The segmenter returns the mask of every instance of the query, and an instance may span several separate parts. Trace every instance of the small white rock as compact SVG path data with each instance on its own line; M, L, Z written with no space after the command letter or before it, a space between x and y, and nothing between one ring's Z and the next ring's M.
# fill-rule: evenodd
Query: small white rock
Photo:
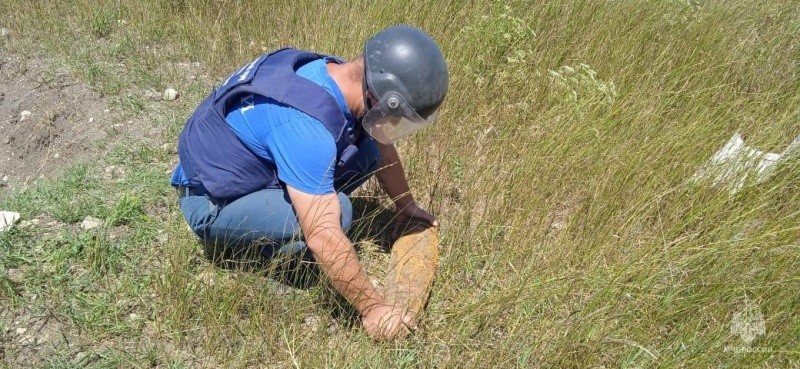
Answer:
M106 167L105 170L105 178L110 179L117 179L123 177L125 174L125 170L122 168L115 166L111 165L113 166Z
M174 100L178 97L178 93L175 89L171 88L166 88L168 89L165 89L162 96L163 100L170 101Z
M15 224L20 220L20 214L16 212L6 211L0 211L0 232L4 231L11 228Z
M6 175L2 177L2 181L4 182L7 182L8 180L8 176Z
M22 282L24 279L24 273L21 269L13 268L14 269L9 269L7 272L7 278L13 282L18 283Z
M26 335L20 339L20 345L24 346L33 345L37 343L37 338L31 335Z
M90 353L85 351L80 351L82 352L78 352L75 356L74 362L77 363L82 363L91 355Z
M308 329L312 332L316 333L319 329L319 325L320 320L318 316L311 315L306 317L305 316L303 326Z
M81 223L81 228L85 230L89 230L100 226L103 224L103 221L99 219L95 218L91 216L87 216Z
M55 153L54 155L54 159L55 157L56 159L60 158L60 153Z
M167 233L160 231L159 231L157 236L156 237L157 242L161 244L166 244L169 239L169 237Z
M17 333L15 334L20 334L20 335L25 333L26 331L27 333L27 328L21 327L17 328L16 328L15 332Z
M88 123L93 123L94 122L94 118L92 117L90 117L88 121L90 122Z
M10 35L11 33L11 32L8 28L2 27L4 28L0 28L0 37L5 37Z
M216 283L217 278L215 273L210 271L204 271L200 273L195 277L195 281L199 282L204 285L211 287L215 285Z
M24 228L32 227L40 224L40 220L38 219L32 219L30 220L24 220L19 223L19 227Z
M139 315L135 313L131 313L130 315L129 313L129 318L131 321L135 321L139 319Z
M20 122L23 121L27 120L32 114L30 111L25 110L20 113Z

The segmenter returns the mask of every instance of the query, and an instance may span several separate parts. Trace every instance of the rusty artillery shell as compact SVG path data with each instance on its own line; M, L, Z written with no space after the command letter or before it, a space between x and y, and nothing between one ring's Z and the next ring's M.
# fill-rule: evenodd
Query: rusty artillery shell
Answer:
M426 224L417 222L409 225L400 237L393 244L385 288L385 297L387 302L397 307L402 306L408 314L412 315L415 319L419 318L430 293L438 263L439 253L438 248L439 242L437 229Z

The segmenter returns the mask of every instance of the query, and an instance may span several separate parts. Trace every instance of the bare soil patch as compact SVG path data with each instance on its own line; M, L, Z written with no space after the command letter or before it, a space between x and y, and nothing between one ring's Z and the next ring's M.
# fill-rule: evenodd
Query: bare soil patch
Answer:
M138 128L118 123L106 100L90 86L73 78L67 69L42 58L15 55L0 48L0 196L9 189L20 188L43 178L52 178L75 161L87 161L99 158L112 143L119 141Z
M0 357L6 364L19 365L26 365L41 364L42 359L50 356L61 348L70 347L71 334L64 330L64 325L57 316L48 311L40 311L36 312L23 308L14 310L0 309L0 317L8 324L2 333L3 341L2 351Z

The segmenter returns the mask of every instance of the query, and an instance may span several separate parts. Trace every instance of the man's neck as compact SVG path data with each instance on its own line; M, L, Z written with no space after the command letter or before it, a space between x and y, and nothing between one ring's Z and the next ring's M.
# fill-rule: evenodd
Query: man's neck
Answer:
M342 64L332 63L328 63L326 67L329 74L339 88L343 95L346 103L351 113L355 117L360 117L365 113L364 100L362 88L362 77L354 78L364 73L359 73L354 69L361 69L360 65L350 62Z

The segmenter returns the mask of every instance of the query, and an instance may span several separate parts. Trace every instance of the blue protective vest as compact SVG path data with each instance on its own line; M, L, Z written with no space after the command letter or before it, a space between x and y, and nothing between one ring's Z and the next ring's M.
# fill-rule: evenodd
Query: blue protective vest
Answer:
M237 198L261 189L280 187L275 166L252 152L242 143L225 119L230 107L240 99L243 94L255 94L263 96L279 104L291 106L320 121L336 141L338 166L344 165L356 152L356 127L346 119L335 98L319 85L296 74L296 70L302 65L327 56L314 53L291 49L283 49L261 56L232 74L226 81L203 101L188 120L179 138L178 153L181 165L189 181L189 187L204 188L214 198L228 200Z

